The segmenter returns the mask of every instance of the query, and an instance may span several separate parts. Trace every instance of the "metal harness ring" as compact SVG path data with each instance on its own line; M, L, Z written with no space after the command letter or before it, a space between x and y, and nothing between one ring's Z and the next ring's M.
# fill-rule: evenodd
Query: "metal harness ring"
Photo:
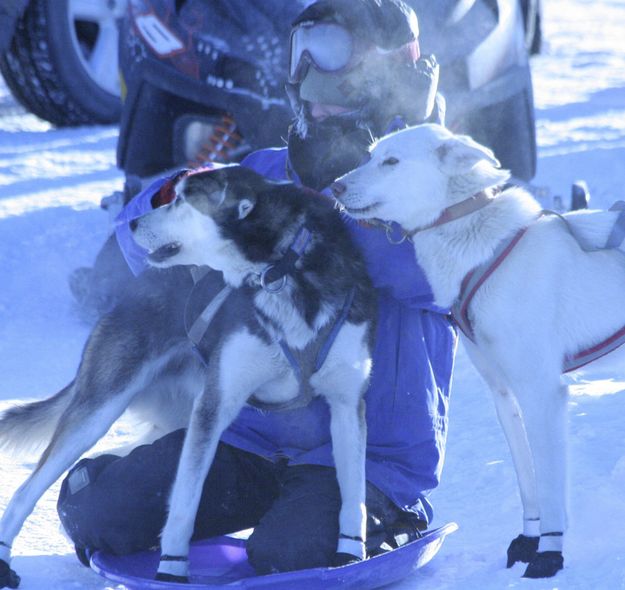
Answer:
M402 231L401 234L401 238L398 240L393 239L393 229L392 225L388 224L384 224L387 239L390 244L394 245L398 245L403 243L408 237L406 233Z
M273 269L275 265L270 265L264 269L260 275L260 284L263 290L269 293L273 294L278 293L283 290L286 285L287 280L287 276L283 275L279 281L273 281L270 283L266 283L266 276L269 271ZM279 283L276 287L270 287L275 283Z

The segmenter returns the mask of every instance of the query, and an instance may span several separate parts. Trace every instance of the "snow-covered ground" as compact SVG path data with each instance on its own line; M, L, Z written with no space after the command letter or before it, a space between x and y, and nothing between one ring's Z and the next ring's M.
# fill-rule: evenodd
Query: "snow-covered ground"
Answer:
M613 395L625 389L625 371L609 380L574 387L570 405L570 533L567 541L565 570L551 580L521 580L522 566L505 569L505 551L510 540L521 530L520 504L512 465L488 392L461 350L457 362L446 465L442 484L433 496L437 526L454 519L461 529L447 539L436 560L393 588L397 590L492 590L504 588L604 590L625 589L625 439L622 426L625 419L625 396ZM122 176L115 166L116 127L103 127L57 130L15 107L5 88L0 86L0 395L0 410L16 401L44 397L62 388L73 376L89 326L78 314L67 287L67 274L76 267L90 264L108 232L107 214L98 208L100 197L121 187ZM586 179L596 208L625 198L625 6L623 0L545 0L545 24L548 49L533 61L540 155L536 184L545 185L568 200L571 181ZM70 545L61 534L55 509L58 484L43 497L15 543L14 567L20 572L24 590L101 589L114 587L76 562ZM34 465L0 454L0 508ZM114 447L130 437L129 424L121 421L100 445Z

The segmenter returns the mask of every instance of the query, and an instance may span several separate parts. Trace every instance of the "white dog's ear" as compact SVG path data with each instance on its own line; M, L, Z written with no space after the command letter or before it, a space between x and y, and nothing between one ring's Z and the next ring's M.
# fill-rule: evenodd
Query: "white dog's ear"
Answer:
M241 220L248 216L253 209L255 204L252 200L248 199L243 199L239 202L238 209L238 219Z
M498 169L500 165L492 150L476 142L468 136L462 135L458 135L444 142L435 150L443 169L453 175L463 174L468 172L478 163L485 160Z

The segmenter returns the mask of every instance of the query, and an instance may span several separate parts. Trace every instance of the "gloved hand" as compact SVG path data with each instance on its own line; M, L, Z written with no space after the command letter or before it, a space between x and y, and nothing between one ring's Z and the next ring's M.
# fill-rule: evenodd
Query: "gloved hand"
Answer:
M407 124L419 124L429 119L434 111L439 82L439 65L434 55L421 56L414 64L399 64L390 70L402 81L402 86L406 90L402 92L393 87L385 86L389 95L383 103L396 114L400 114ZM445 124L441 120L440 124Z

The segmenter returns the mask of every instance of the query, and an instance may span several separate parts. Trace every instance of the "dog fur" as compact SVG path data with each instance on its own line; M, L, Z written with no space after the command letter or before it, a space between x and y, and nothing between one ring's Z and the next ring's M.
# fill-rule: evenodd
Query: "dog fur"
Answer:
M437 125L423 125L393 133L372 145L370 162L339 179L334 188L346 211L356 219L396 221L414 243L416 258L426 273L437 304L448 308L457 301L465 275L491 258L497 246L522 228L529 228L511 252L477 292L468 307L475 340L463 339L470 356L494 394L498 416L506 436L517 473L523 507L524 534L510 544L510 561L529 561L526 577L553 576L562 565L562 535L567 528L566 491L566 424L567 386L561 376L564 358L607 338L625 326L625 308L621 302L625 287L625 257L621 251L603 249L618 212L581 211L564 215L569 225L555 215L538 216L542 209L530 194L519 187L508 188L497 194L491 189L508 181L508 171L501 170L491 151L465 136L458 136ZM445 209L483 191L491 192L492 200L484 207L451 222L431 227ZM623 346L593 364L612 367L623 360ZM541 534L538 551L521 552L518 544ZM583 369L592 375L592 364Z
M323 198L289 184L271 182L244 167L232 166L187 176L176 184L177 198L132 223L135 239L149 251L154 270L145 272L131 296L98 321L87 341L75 380L53 398L8 411L0 422L0 444L21 447L26 439L56 427L34 472L13 496L0 521L0 559L9 564L11 543L42 493L107 431L113 422L129 407L155 425L151 438L183 426L189 426L170 499L169 515L162 533L162 555L186 557L202 487L220 437L250 398L265 404L279 404L297 398L304 385L325 398L330 407L333 450L342 500L339 521L341 537L337 543L337 564L364 557L364 544L351 538L365 538L365 458L366 432L363 397L371 368L371 348L375 329L376 299L362 260L336 210ZM234 288L204 338L211 362L203 364L194 352L184 326L184 311L194 285L188 267L212 267L211 280ZM353 287L353 302L322 366L300 385L279 346L281 338L295 351L302 351L316 341L320 331L332 324L340 313L346 296ZM259 285L259 274L286 252L302 224L311 231L311 239L279 293L268 292ZM158 579L184 581L189 570L185 560L161 560Z

